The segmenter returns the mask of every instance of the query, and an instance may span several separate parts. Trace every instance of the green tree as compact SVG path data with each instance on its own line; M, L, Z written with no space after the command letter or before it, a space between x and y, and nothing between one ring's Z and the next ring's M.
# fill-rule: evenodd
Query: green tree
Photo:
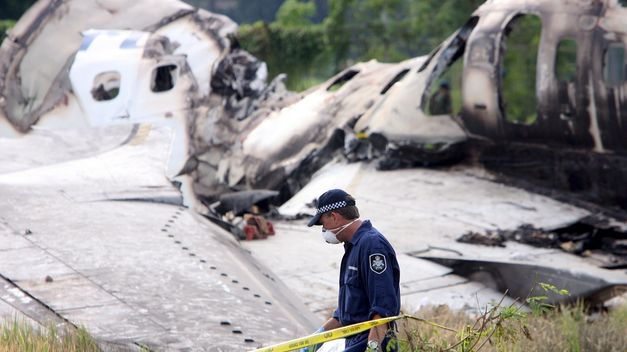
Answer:
M472 13L485 0L470 0L461 2L453 0L424 0L420 1L404 0L329 0L329 14L324 22L336 70L343 68L345 60L365 60L373 58L383 61L398 61L414 56L426 54L466 22Z
M348 57L351 43L350 38L350 29L348 24L350 8L353 4L355 0L328 0L329 10L329 15L323 22L326 34L328 47L327 48L332 61L334 71L337 72L341 70L344 62Z
M467 21L474 10L481 4L484 0L470 0L462 2L451 0L327 0L328 15L319 25L310 20L316 11L313 0L306 1L286 0L277 12L277 20L269 24L259 23L239 27L243 47L267 62L271 75L280 72L286 72L291 76L287 86L293 87L294 81L306 77L318 76L318 81L343 69L355 61L364 61L374 58L382 61L393 62L428 53Z
M301 2L298 0L286 0L282 5L277 12L275 24L287 28L294 28L305 27L313 24L311 18L316 14L316 7L315 3L311 1L305 2Z
M373 58L385 61L397 61L408 57L408 53L400 51L402 44L408 37L408 20L406 11L410 2L406 0L329 0L329 15L324 22L330 47L333 52L334 62L337 69L341 69L345 60L361 60Z
M410 23L410 32L413 39L412 44L415 55L424 54L429 52L461 26L469 19L474 10L482 4L485 0L470 0L464 1L446 0L440 1L431 0L427 1L417 1L411 2L407 13Z
M277 20L269 24L259 21L251 25L240 25L240 42L243 48L267 63L270 77L283 73L288 73L288 85L290 89L301 90L309 87L313 83L318 83L324 77L329 76L328 72L320 72L330 67L326 55L326 44L324 27L320 24L313 24L310 18L315 14L316 9L314 1L302 2L295 0L286 0L277 13Z
M362 0L355 3L353 10L356 27L353 36L362 47L362 52L359 56L360 59L371 58L375 58L382 61L398 61L409 57L408 53L399 50L402 46L403 41L408 39L409 35L408 29L409 19L407 15L410 2L405 0Z
M186 0L184 1L195 7L203 8L215 13L223 14L229 17L239 24L250 24L259 21L263 21L267 23L274 21L276 12L284 0L200 0Z

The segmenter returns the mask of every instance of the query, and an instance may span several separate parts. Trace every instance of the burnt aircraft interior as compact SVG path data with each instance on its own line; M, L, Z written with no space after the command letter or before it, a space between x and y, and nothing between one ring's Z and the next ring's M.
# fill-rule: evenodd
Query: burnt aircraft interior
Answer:
M445 80L452 86L453 114L459 113L460 121L475 143L470 144L470 154L491 170L553 189L562 189L589 201L624 209L627 201L623 180L625 172L625 97L626 67L624 26L598 26L597 22L607 9L602 2L590 1L573 13L554 11L535 2L524 9L516 9L504 14L502 7L483 5L460 31L448 47L436 50L423 65L423 70L438 50L443 50L429 80L431 86L422 97L422 109L428 112L427 101L437 88L436 80ZM477 81L486 82L488 94L481 93L481 97L474 98ZM512 66L525 67L525 70L510 70ZM463 100L463 109L458 107Z

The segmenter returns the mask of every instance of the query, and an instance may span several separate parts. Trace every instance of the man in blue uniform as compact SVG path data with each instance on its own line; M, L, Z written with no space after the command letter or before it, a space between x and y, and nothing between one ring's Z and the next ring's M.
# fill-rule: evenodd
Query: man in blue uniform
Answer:
M338 307L331 318L317 331L320 332L370 320L398 315L400 311L400 297L399 282L400 272L394 249L382 234L372 226L369 220L360 221L358 209L355 204L355 199L344 191L339 189L331 189L318 198L316 215L309 221L308 226L321 225L324 239L328 242L335 244L344 243L345 252L341 262L339 282L340 286L338 301ZM393 323L372 328L368 331L346 338L345 351L397 351Z

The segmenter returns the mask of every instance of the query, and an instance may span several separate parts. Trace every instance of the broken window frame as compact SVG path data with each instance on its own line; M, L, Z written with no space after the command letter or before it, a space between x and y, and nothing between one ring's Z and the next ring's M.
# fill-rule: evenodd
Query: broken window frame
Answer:
M456 61L463 58L468 40L469 37L479 21L480 16L472 16L457 32L446 48L442 49L439 46L434 52L441 54L437 57L437 62L428 78L421 98L420 109L427 115L427 107L430 96L432 83L440 79L447 69L454 65ZM423 65L426 69L426 65L433 59L429 58ZM425 70L422 66L418 71Z
M100 73L95 76L92 84L91 95L92 99L97 102L106 102L114 100L120 95L121 83L122 78L120 72L116 71L106 71Z
M578 70L577 59L579 46L575 37L562 37L556 45L555 52L553 74L558 86L558 98L560 118L564 120L569 120L573 119L576 113L575 102L575 85ZM566 64L574 64L574 72L568 74L562 69L564 58L568 59L567 57L570 44L574 44L574 62L569 62Z
M171 90L175 87L178 80L179 73L179 69L178 65L171 63L167 63L156 66L151 72L150 87L151 92L157 94L167 92ZM165 73L170 77L163 76ZM158 82L159 79L162 82Z
M425 61L420 67L417 71L417 73L419 73L425 70L429 65L435 55L439 53L442 46L440 43L431 53L430 53L428 57Z

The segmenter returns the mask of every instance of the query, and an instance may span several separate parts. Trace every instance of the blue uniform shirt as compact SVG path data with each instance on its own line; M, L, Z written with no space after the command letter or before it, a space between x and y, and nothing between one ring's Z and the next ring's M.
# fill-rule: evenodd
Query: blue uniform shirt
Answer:
M344 326L371 320L374 314L386 317L398 315L400 311L400 291L399 286L400 272L394 249L381 233L372 226L369 220L365 220L357 230L350 242L345 242L345 253L342 259L340 271L338 307L332 316ZM347 348L367 337L367 332L346 340Z

